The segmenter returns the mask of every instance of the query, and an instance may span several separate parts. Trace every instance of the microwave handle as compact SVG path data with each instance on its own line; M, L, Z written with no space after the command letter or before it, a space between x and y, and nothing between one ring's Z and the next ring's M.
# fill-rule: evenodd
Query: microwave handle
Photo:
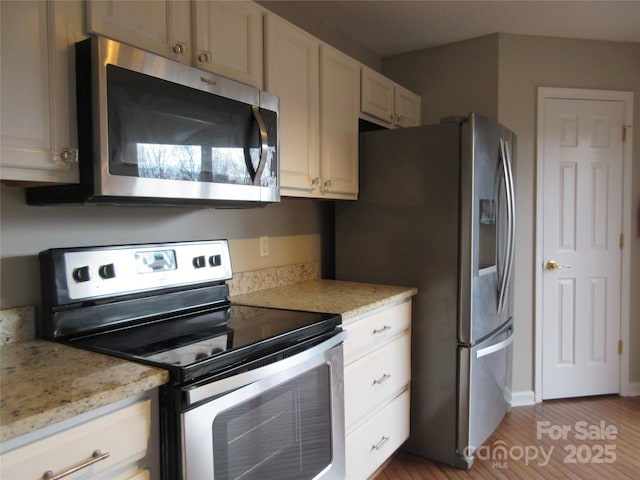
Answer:
M259 164L254 176L253 181L253 185L260 185L260 180L266 164L268 148L268 137L266 127L258 106L252 104L252 110L257 124L259 128L260 138Z

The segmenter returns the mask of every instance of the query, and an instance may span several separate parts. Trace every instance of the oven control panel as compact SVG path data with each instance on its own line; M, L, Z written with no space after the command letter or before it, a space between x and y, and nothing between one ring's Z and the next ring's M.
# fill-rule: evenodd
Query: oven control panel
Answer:
M62 281L66 284L67 299L57 299L61 301L73 301L108 295L121 295L143 291L204 283L219 282L232 278L230 254L227 240L212 240L210 241L192 242L67 249L55 249L42 252L41 256L50 257L55 279L58 284Z

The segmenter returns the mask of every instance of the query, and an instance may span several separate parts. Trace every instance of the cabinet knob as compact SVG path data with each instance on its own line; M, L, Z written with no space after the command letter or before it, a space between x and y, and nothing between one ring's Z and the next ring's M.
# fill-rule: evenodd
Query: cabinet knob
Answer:
M311 184L312 188L313 189L322 185L322 179L319 177L315 177L315 178L311 180Z
M329 179L325 181L323 185L324 189L328 189L332 187L333 185L333 181L330 179Z
M173 53L174 53L178 55L184 55L186 50L186 44L185 44L181 42L177 42L172 48Z
M202 63L211 63L212 59L212 55L210 51L204 51L200 53L198 57L198 61Z
M60 160L65 163L69 164L74 163L78 163L78 158L79 156L78 149L67 147L62 150L59 155Z

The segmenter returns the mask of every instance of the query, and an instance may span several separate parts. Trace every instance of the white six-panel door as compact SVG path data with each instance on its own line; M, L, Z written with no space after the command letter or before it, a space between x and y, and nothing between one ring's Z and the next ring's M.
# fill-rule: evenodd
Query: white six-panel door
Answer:
M621 253L622 215L624 102L609 101L545 98L544 105L543 173L542 200L543 213L542 334L542 398L546 399L614 393L620 392L620 358L618 350L621 320Z

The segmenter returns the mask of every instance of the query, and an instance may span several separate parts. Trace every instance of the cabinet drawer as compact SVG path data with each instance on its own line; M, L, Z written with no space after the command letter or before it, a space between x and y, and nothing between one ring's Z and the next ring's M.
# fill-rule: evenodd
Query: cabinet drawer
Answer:
M378 312L364 318L346 324L344 328L348 333L348 337L344 344L344 351L345 363L352 361L386 342L391 338L398 335L404 330L409 328L411 321L411 300Z
M345 367L345 420L347 432L354 427L357 421L373 410L385 400L404 388L410 382L410 334L407 330L405 334L370 354L363 357Z
M410 394L408 389L397 397L382 410L377 413L361 426L346 437L346 478L351 479L366 479L380 467L397 449L409 437L409 420Z
M42 478L44 473L49 470L56 474L83 463L92 457L92 453L97 450L104 454L109 453L108 457L65 477L65 479L111 478L128 478L139 469L134 465L133 471L120 470L121 466L127 462L132 462L145 456L150 434L150 400L145 400L77 426L8 452L0 456L1 464L0 477L10 479L35 479ZM113 466L118 469L118 476L109 472Z

